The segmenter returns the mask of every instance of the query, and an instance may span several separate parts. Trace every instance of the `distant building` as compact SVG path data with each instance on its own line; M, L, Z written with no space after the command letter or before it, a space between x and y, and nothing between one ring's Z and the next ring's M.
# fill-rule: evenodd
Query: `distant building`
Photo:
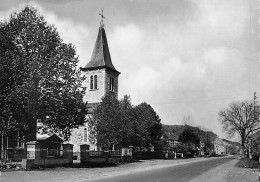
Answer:
M227 148L229 144L222 140L223 139L217 138L214 143L214 152L219 155L227 154Z
M173 147L177 144L180 143L178 137L179 139L179 135L175 134L177 133L168 132L164 132L165 138L167 141L167 143L169 147Z
M84 101L88 103L87 107L89 112L87 116L86 115L87 119L92 118L93 110L101 101L105 95L109 94L111 98L118 99L118 79L120 72L116 70L112 62L109 49L106 35L104 26L101 22L100 28L99 26L98 34L92 55L91 59L84 68L80 68L85 76L86 76L86 80L84 81L83 86L86 87L86 93L84 97ZM83 124L85 125L79 127L78 129L74 129L71 134L70 143L74 144L73 150L75 158L79 156L80 148L80 144L86 144L90 146L90 150L97 150L96 145L92 145L89 140L89 128L87 123Z
M240 152L241 146L239 142L229 141L231 140L217 138L214 143L214 151L215 153L220 155L223 154L229 154L233 155L241 153Z

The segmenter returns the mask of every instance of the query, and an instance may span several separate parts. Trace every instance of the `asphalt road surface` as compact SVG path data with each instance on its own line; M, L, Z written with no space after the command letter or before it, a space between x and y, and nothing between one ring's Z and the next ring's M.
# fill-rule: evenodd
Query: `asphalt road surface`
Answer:
M184 181L191 182L258 182L258 169L239 168L234 165L239 161L239 157L229 156L228 157L198 158L171 160L148 160L118 165L113 167L81 168L53 168L29 171L17 170L8 170L0 172L0 182L90 182L116 182L120 181L127 182L147 182L145 181L154 182L173 182L175 181L180 182Z
M224 177L225 172L227 172L237 161L232 157L224 158L216 158L211 160L201 161L173 166L166 167L158 169L154 169L146 171L143 171L132 173L116 176L110 176L106 178L100 179L92 180L90 181L109 182L117 182L121 181L128 182L176 182L199 181L213 181L211 179L215 179L214 181L225 181L220 177ZM206 173L214 169L218 169L217 171L208 173L208 175L205 175Z

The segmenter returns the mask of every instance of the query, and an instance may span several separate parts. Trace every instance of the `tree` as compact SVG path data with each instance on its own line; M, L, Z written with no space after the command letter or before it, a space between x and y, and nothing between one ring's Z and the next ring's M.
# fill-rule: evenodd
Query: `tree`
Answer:
M133 107L131 103L130 97L129 95L125 95L123 99L119 101L120 106L123 117L122 123L121 123L123 127L123 132L124 134L122 140L122 147L129 147L131 144L131 136L135 135L134 134L133 126L134 116L134 111Z
M159 117L152 107L148 104L144 102L134 107L134 113L133 128L134 134L131 139L131 143L135 146L140 147L149 147L150 145L154 145L155 149L156 149L161 137L163 134L162 126Z
M192 145L194 144L198 146L200 142L200 139L198 135L197 129L194 128L189 126L190 125L186 125L183 131L179 136L179 141L183 143L186 143L187 145L187 147Z
M178 143L172 147L172 149L174 152L181 153L186 153L187 152L187 148L186 148L185 144L182 143Z
M132 145L136 147L148 147L152 145L156 147L159 145L160 139L163 133L162 128L159 117L155 112L151 106L146 103L143 103L135 107L133 107L130 100L130 96L125 95L123 99L119 101L115 99L110 98L110 96L106 95L101 102L94 111L93 116L90 120L89 124L90 130L90 141L94 144L96 143L100 147L105 147L107 148L113 145L118 148L124 147L128 147Z
M199 129L195 127L192 127L188 125L185 125L185 127L183 131L179 136L179 141L183 143L186 149L186 153L185 151L184 154L186 157L189 156L194 156L196 151L195 152L195 147L199 147L200 146Z
M236 133L240 136L241 140L241 145L243 154L244 156L245 144L252 133L260 128L259 123L259 112L256 112L254 108L254 104L252 102L244 101L242 102L235 102L231 103L227 109L222 109L224 110L219 111L218 116L219 114L219 119L223 127L223 130L227 132L231 137Z
M234 145L230 144L232 145L228 145L227 148L227 152L232 155L240 154L239 153L238 148Z
M82 83L85 78L81 76L80 70L77 68L78 58L76 55L75 48L70 44L63 43L56 29L53 25L48 25L44 18L38 14L36 9L32 7L26 6L21 12L12 14L10 20L0 24L0 52L1 56L0 61L0 72L3 73L0 77L0 103L0 113L5 124L4 128L8 128L10 125L19 130L27 137L36 130L36 120L39 120L49 127L62 134L67 140L71 129L77 127L85 122L85 116L87 112L86 105L83 101L83 96L86 89L82 87Z
M199 137L202 143L203 141L205 150L213 150L214 148L214 142L218 136L214 133L211 131L206 131L206 129L204 129L198 128L199 132Z
M96 142L97 146L107 148L112 146L113 145L120 148L122 145L122 140L124 136L126 127L124 122L124 118L122 113L122 109L118 100L114 99L112 99L109 95L105 95L107 96L103 97L101 102L94 110L93 114L93 118L89 121L89 125L91 132L90 131L91 138L96 140L91 140L93 144Z
M125 95L123 99L119 100L120 101L113 99L107 95L102 99L102 101L97 107L94 111L93 116L90 120L89 124L90 130L90 134L89 138L92 144L96 144L101 147L110 147L113 145L119 148L124 147L128 147L132 144L131 141L131 137L134 136L133 124L134 116L134 112L133 107L130 100L130 96Z

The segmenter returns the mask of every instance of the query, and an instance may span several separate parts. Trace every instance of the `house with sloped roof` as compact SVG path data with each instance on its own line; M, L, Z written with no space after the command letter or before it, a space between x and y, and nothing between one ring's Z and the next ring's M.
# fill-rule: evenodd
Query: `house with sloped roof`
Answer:
M175 134L177 133L168 132L163 133L165 134L165 138L167 141L167 145L168 143L169 147L175 147L173 146L177 144L180 143L179 140L179 135Z
M226 142L219 138L217 138L214 142L214 152L219 155L227 154L228 153L227 149L230 144Z
M41 134L37 133L37 136L36 141L39 142L40 148L40 154L42 158L51 157L60 157L62 149L62 145L64 141L63 139L55 134Z
M163 139L166 140L167 143L169 147L175 147L173 146L177 144L180 143L179 140L179 136L183 130L183 127L180 125L162 125L163 131L164 129Z

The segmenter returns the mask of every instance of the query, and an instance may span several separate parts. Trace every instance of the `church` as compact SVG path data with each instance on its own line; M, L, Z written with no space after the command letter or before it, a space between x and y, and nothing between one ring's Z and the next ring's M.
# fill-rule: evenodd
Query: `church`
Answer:
M86 87L86 90L84 98L84 102L87 102L88 112L87 119L91 118L93 113L94 108L100 103L102 99L105 95L109 94L111 98L118 99L118 78L120 73L114 66L112 62L109 49L106 35L104 27L103 20L102 20L99 27L98 31L98 35L95 44L91 59L84 68L80 68L82 72L86 78L83 83L83 86ZM85 144L89 145L89 150L97 150L96 146L91 144L88 138L89 130L87 121L82 127L81 125L78 129L74 129L71 134L70 140L69 142L73 144L73 151L75 159L79 157L80 153L80 145Z

